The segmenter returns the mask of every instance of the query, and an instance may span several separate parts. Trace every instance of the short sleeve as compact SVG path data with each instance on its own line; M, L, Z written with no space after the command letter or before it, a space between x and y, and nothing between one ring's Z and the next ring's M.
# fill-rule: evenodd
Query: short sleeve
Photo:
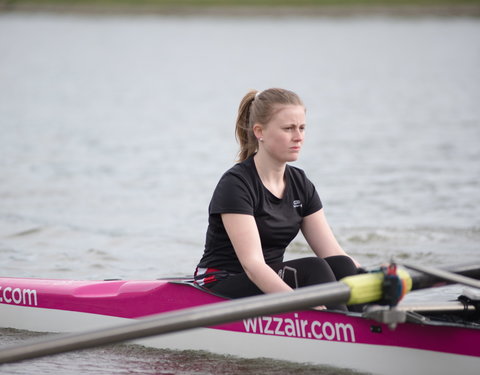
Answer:
M233 213L253 215L254 213L254 196L252 188L248 184L241 176L228 172L222 176L215 190L210 204L209 213L212 214Z
M291 175L297 194L299 198L295 199L301 199L302 205L301 216L304 217L308 216L322 209L323 205L318 194L314 185L309 179L306 175L304 171L300 169L291 167Z
M307 187L306 191L307 195L307 204L303 212L304 217L312 214L322 209L323 205L317 191L316 191L315 187L311 181L307 179Z

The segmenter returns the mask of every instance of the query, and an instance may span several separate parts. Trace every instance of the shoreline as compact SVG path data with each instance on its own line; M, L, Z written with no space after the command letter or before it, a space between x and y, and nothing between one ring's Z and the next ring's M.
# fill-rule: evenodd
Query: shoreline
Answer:
M217 6L180 6L146 5L132 5L120 4L116 5L74 4L20 4L7 1L0 3L0 14L11 13L51 13L97 15L133 15L182 16L231 17L335 17L370 16L417 17L480 17L480 4L453 4L412 5L408 4L376 5L363 4L359 5L328 5L306 6L254 6L250 5L244 6L231 5Z

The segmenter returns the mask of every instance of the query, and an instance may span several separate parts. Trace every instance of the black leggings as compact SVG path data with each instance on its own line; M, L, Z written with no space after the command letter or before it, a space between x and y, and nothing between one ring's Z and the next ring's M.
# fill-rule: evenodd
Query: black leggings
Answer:
M357 274L357 268L350 257L344 256L333 256L328 258L309 257L292 260L270 265L273 270L278 273L289 286L295 288L313 285L335 281L344 277ZM264 293L248 278L246 273L236 274L207 286L212 292L231 298L239 298L262 294ZM346 310L346 305L339 305L335 306L326 306L330 309L335 309Z

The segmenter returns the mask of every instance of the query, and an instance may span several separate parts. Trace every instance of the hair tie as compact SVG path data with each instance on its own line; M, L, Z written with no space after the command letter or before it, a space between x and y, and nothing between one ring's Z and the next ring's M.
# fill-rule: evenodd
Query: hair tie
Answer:
M263 91L258 91L255 95L255 99L257 99L262 92Z

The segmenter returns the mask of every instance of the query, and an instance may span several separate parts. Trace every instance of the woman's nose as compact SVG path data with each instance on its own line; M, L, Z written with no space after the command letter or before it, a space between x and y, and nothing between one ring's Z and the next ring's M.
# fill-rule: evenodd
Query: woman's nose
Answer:
M296 129L298 130L295 130L294 135L294 140L297 141L302 141L304 136L302 131L300 129Z

